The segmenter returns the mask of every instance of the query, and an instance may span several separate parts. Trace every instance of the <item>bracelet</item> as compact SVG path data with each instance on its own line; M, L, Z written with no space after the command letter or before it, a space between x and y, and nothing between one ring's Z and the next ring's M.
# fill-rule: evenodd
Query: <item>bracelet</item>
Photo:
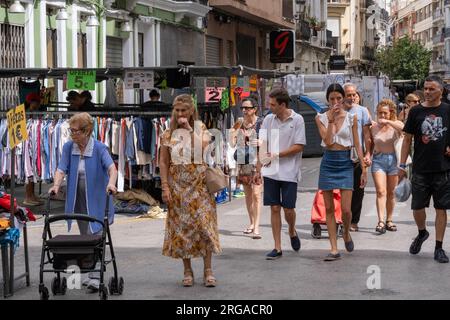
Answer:
M330 124L334 123L334 120L332 121L329 120L328 123Z
M400 163L402 164L399 164L399 168L404 169L408 168L406 167L408 166L404 163Z

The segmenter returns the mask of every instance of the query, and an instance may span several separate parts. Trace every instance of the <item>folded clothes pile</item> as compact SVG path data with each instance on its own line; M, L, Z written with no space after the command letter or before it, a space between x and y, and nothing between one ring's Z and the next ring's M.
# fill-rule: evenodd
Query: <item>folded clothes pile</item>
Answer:
M150 212L155 207L159 207L159 202L143 190L137 189L131 189L117 194L116 194L114 198L114 203L115 213L134 214L146 214Z
M137 217L137 218L141 218L160 219L165 219L167 216L167 212L158 206L155 206L150 209L149 209L147 213L144 214Z

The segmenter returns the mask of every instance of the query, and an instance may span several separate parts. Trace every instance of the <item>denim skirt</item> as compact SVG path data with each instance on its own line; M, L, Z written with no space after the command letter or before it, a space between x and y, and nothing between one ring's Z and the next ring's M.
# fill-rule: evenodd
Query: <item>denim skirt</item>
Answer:
M353 163L350 157L350 150L337 151L331 150L325 150L321 163L318 188L321 190L325 190L344 189L353 190Z

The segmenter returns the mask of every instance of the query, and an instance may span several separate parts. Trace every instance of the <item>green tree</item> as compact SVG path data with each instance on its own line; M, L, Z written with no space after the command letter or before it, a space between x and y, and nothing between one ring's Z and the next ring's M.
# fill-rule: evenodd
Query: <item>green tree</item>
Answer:
M413 79L424 80L428 75L432 52L423 47L418 41L414 41L407 37L405 37L396 41L392 47L386 47L379 50L376 54L376 66L380 71L389 76L389 78L393 80L404 79Z

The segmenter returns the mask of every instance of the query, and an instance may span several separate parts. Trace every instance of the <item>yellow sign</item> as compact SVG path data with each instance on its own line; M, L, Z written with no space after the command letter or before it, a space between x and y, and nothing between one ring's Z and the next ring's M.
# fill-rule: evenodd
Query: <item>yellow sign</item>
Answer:
M28 138L26 127L26 120L25 109L23 103L7 112L7 120L9 139L9 144L11 149L15 147L19 144L24 141Z
M252 92L256 92L258 89L258 77L257 75L253 75L250 77L249 86L249 91Z

